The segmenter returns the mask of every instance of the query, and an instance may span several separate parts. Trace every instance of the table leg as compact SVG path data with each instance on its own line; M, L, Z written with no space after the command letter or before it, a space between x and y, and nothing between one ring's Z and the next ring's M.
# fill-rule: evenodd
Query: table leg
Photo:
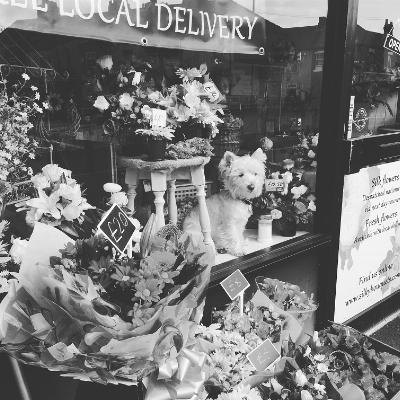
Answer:
M136 187L137 189L138 179L138 172L136 169L129 168L126 170L125 181L126 185L127 183L128 188L127 193L128 201L127 208L131 211L132 215L135 211L135 199L137 194Z
M158 230L164 226L165 226L164 209L165 199L164 201L164 196L167 189L166 177L166 173L162 172L151 172L151 180L152 190L154 194L155 198L154 202L156 211L156 229Z
M176 200L175 194L176 192L176 182L175 180L171 180L169 181L168 182L168 205L169 219L170 223L177 225L178 215Z
M191 168L191 172L192 182L196 189L196 195L198 200L199 212L199 216L201 228L203 235L204 243L208 245L213 245L213 241L211 235L211 225L206 203L205 179L203 166Z

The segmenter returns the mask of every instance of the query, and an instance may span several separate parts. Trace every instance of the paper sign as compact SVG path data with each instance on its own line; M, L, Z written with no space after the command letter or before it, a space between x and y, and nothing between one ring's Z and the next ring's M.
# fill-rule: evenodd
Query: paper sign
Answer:
M157 109L152 109L152 120L151 124L153 128L157 128L157 127L161 128L166 127L167 119L167 115L165 110Z
M118 205L114 204L99 224L98 228L107 238L114 246L119 252L123 253L130 242L134 233L136 228L129 218L122 210Z
M383 47L399 55L400 55L400 40L398 39L397 39L391 35L387 35L385 39L384 45Z
M270 366L276 362L280 359L280 354L275 347L271 340L267 339L260 345L248 354L247 358L256 370L260 372L264 371Z
M141 72L136 72L135 71L134 76L132 80L132 85L138 85L140 83L141 79L141 74L142 76Z
M239 296L243 291L247 289L250 285L246 278L244 276L239 269L233 273L222 281L221 285L232 301Z
M209 81L204 84L204 89L208 95L211 102L215 102L220 98L221 94L219 90L213 82Z
M271 192L280 192L284 190L284 180L282 179L266 179L265 182L265 187L266 191Z

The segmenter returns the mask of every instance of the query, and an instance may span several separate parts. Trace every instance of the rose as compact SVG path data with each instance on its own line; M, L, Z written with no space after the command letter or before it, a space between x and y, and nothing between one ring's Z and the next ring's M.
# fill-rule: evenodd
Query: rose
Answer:
M315 146L315 148L318 144L319 139L319 135L317 132L317 134L313 136L311 141L313 146Z
M261 140L261 146L264 151L268 151L272 149L273 147L273 141L270 139L266 137L262 139Z
M50 186L50 182L48 178L42 174L37 174L31 178L31 182L32 182L36 189L44 189L49 187Z
M9 252L9 254L13 261L17 264L21 264L26 253L29 242L26 240L22 240L18 238L14 238L16 239L13 239L13 244Z
M298 199L299 198L306 193L308 189L307 186L303 185L300 186L291 188L291 192L292 194L294 199Z
M282 217L282 213L281 211L277 209L273 209L270 214L271 214L272 219L281 219Z
M109 102L107 100L104 96L98 96L94 104L92 105L100 111L103 112L107 110L110 106Z
M309 158L314 159L316 155L314 151L313 150L309 150L308 154L307 154Z
M119 98L119 105L121 109L126 110L131 110L134 102L134 98L130 96L131 95L127 93L123 93Z
M113 66L113 60L111 55L105 55L96 60L96 62L100 67L103 70L111 70Z
M287 170L289 170L293 168L294 168L294 161L290 159L285 159L284 161L283 159L282 165L283 163L283 168Z
M57 182L61 177L64 172L64 169L60 167L56 164L49 164L42 168L42 171L45 177L51 182Z
M109 204L116 204L120 206L125 206L128 204L128 200L127 196L125 192L115 192L117 193L112 193L111 197L109 201Z
M290 172L288 171L283 174L282 173L282 177L283 179L285 184L288 185L291 181L292 183L293 178L293 174Z
M82 211L80 207L77 205L73 203L72 203L68 205L61 211L62 216L68 221L72 221L79 218L81 214Z
M314 160L310 165L310 166L315 168L317 165L317 161Z
M314 201L310 201L308 207L309 210L313 212L317 211L316 210L316 206Z

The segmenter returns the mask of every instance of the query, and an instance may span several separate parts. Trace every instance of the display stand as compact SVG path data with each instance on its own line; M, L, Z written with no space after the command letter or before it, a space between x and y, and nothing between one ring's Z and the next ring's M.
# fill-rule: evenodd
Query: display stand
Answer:
M195 186L199 206L200 224L203 235L204 243L208 245L213 245L211 233L210 221L206 204L206 184L204 172L204 167L211 159L207 157L196 157L191 159L175 160L167 160L151 162L140 159L125 157L119 157L118 162L119 166L125 168L125 181L128 187L128 207L132 214L135 210L135 200L137 192L137 186L140 181L150 181L151 189L155 196L154 203L156 212L157 230L165 225L164 210L164 195L168 191L168 211L170 223L176 224L178 215L175 194L176 188L175 184L176 180L187 180Z

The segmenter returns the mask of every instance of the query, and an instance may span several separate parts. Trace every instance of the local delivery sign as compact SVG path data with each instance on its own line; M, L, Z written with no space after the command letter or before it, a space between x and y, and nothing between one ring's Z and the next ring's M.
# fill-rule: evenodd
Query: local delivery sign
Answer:
M386 36L384 44L384 48L393 52L399 55L400 55L400 40L389 34L389 35Z

